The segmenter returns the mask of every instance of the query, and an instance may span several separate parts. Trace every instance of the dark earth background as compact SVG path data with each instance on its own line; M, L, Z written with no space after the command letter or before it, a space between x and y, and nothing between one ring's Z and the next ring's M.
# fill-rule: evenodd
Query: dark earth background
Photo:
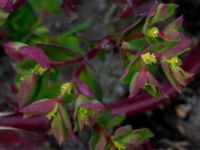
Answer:
M154 149L161 150L200 150L200 79L199 75L197 75L191 82L188 87L185 87L182 94L174 98L169 102L152 111L149 111L144 114L127 118L124 124L131 124L135 128L140 128L144 127L149 128L154 132L156 136L151 142ZM46 18L45 23L49 28L52 34L57 34L67 30L75 24L89 18L93 20L93 27L86 32L82 36L86 37L93 40L96 40L106 35L106 27L110 24L115 21L123 7L122 4L111 3L109 0L79 0L79 19L70 24L64 14L52 14ZM103 86L104 92L104 102L111 102L124 97L127 93L127 88L123 85L122 85L118 79L122 72L117 54L112 49L108 48L105 62L103 63L95 60L92 62L97 70L97 74ZM200 0L179 0L175 1L180 5L179 13L184 13L184 27L187 34L194 37L198 37L200 32L200 14L198 10L200 10ZM4 54L2 48L0 51L0 105L0 111L4 110L4 94L8 92L9 84L14 78L15 74L11 67L9 58ZM50 138L50 143L46 143L40 149L45 149L72 150L89 150L88 146L88 137L87 133L80 133L77 144L67 140L62 146L58 146L53 138Z

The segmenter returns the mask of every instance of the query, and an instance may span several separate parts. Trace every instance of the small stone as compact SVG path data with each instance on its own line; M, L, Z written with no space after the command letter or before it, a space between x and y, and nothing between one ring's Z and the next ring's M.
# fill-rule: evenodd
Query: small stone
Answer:
M185 119L187 117L188 113L188 111L189 111L187 106L183 104L182 104L180 106L179 104L176 108L175 107L176 113L180 118Z

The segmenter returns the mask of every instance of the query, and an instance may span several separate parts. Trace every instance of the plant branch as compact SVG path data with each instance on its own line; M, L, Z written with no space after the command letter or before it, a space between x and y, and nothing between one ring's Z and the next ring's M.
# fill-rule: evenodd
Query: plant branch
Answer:
M137 114L142 113L146 111L154 108L161 104L163 104L168 101L169 101L171 97L175 96L177 94L176 90L172 87L168 81L164 81L161 85L161 89L169 96L168 100L167 98L158 100L158 99L148 94L139 94L138 96L131 98L124 99L110 104L107 104L108 108L112 111L113 115L125 114L129 116L132 116ZM192 49L183 63L183 68L188 72L195 73L193 74L198 74L200 70L200 62L199 58L200 54L200 42L196 47Z
M153 97L148 94L139 94L138 96L131 98L124 99L110 104L106 104L109 109L111 110L113 115L125 114L128 116L133 116L137 114L142 113L146 111L154 108L170 100L171 99L163 99L159 100L154 97ZM42 116L38 116L27 118L23 118L22 114L18 115L16 114L14 115L8 115L1 117L0 115L0 126L16 127L17 128L35 131L47 131L51 128L50 127L49 121ZM199 58L200 54L200 42L196 47L191 50L188 56L183 62L183 67L186 71L191 72L195 74L198 74L200 69L200 62ZM171 97L175 96L177 93L175 89L166 81L162 83L161 88Z
M0 116L0 126L3 126L17 128L31 131L40 132L44 132L49 130L50 129L50 125L48 120L43 116L36 116L32 117L24 118L22 114L9 114L4 116Z

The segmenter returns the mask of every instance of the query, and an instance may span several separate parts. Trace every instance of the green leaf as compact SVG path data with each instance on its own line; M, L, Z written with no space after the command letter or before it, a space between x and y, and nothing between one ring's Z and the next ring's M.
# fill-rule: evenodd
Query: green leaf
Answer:
M100 138L100 135L96 132L95 131L93 132L92 133L90 141L92 148L93 149L95 149L96 145L97 145Z
M105 128L112 128L117 126L121 124L125 119L126 118L125 115L121 115L117 116L113 118L110 120L108 120L110 121L105 124Z
M42 9L48 11L50 13L55 13L60 12L60 0L47 0L49 1L44 0L40 1L41 0L29 0L30 4L36 9Z
M101 111L101 115L100 113L97 119L97 122L103 126L109 122L112 118L112 112L111 114L110 110L106 109L102 112Z
M152 131L146 128L142 128L144 129L138 129L133 131L134 134L138 136L140 141L143 142L148 139L154 137L154 135Z
M44 52L50 57L50 58L54 60L61 61L68 60L76 57L80 57L81 55L79 53L66 48L58 45L52 44L51 44L40 43L36 45L45 51Z
M57 141L60 145L64 142L65 136L65 132L63 126L63 124L61 118L59 114L57 114L53 119L51 125L51 133L53 134Z
M29 3L27 3L21 7L19 8L21 9L15 9L8 17L6 24L6 30L9 34L11 36L12 40L16 40L22 39L26 37L32 33L33 29L36 24L38 20L37 20L38 18L36 14L33 9Z
M59 76L59 68L57 67L55 67L51 69L50 72L50 80L54 82L56 82Z
M62 106L63 105L59 105L59 113L63 122L64 126L67 130L68 133L67 133L70 139L71 138L73 140L75 140L75 136L73 132L72 126L69 114L68 113Z
M127 133L121 137L117 139L118 142L124 145L125 144L127 144L131 142L132 141L134 136L132 132L129 132Z
M139 39L135 39L129 42L128 42L130 50L131 49L136 50L141 51L139 50L144 50L144 49L147 44L147 42L145 38L137 38Z
M36 81L35 82L34 88L32 89L32 93L29 99L30 102L31 100L31 102L40 98L41 97L40 95L44 92L42 91L46 90L47 82L48 78L47 73L42 74L44 75L38 76L38 77Z
M0 11L0 26L4 24L5 23L7 16L8 18L9 13L4 12L1 8Z
M138 60L135 64L129 67L128 73L124 79L123 80L124 83L128 85L132 82L130 81L134 82L133 78L134 74L135 76L137 72L138 73L140 69L140 63Z
M173 74L168 63L167 63L165 59L163 61L162 59L161 65L164 72L167 78L174 88L175 88L180 94L181 90L180 86L177 81L173 76Z
M107 140L104 133L101 132L99 136L100 136L98 141L95 147L95 150L104 150L106 146L107 142Z
M92 148L92 149L97 150L104 150L106 146L107 142L105 135L101 132L99 133L95 131L93 131L92 134L90 141Z
M76 33L84 31L88 29L92 26L92 20L90 19L88 19L72 27L67 31L62 34L58 35L57 38L57 42L72 50L79 52L82 54L84 54L84 52L81 47L80 45L81 39L74 35L76 34Z
M125 39L127 35L128 37L130 33L132 36L135 32L136 33L140 32L140 28L141 18L143 17L139 16L132 16L134 17L130 17L127 19L120 19L109 26L107 30L108 30L108 34L114 39L117 41L122 40L123 36ZM125 28L126 30L128 26L132 25L135 24L135 26L129 30L125 32ZM138 22L137 23L137 24L134 23Z
M71 35L62 34L58 36L57 39L58 41L57 42L62 45L69 49L74 51L77 52L78 52L83 55L84 53L83 48L82 50L80 43L81 45L81 41L77 36Z
M154 16L152 17L151 22L153 24L157 22L160 22L165 20L171 16L171 14L172 16L174 12L176 7L177 7L176 5L171 3L172 4L159 4L157 8L157 10Z
M87 68L83 71L82 72L80 76L80 80L84 81L89 87L92 91L92 93L94 93L95 98L100 101L102 100L103 95L102 88L100 82L94 74L91 69Z
M55 82L48 86L46 85L44 89L43 87L43 89L38 97L39 99L46 98L57 98L59 96L60 92L60 86L63 84L61 83ZM62 103L63 105L67 104L71 102L75 99L73 91L72 94L65 94L63 98Z
M47 86L45 88L40 96L42 98L55 98L59 95L60 91L60 85L62 84L58 83L54 83L54 84Z
M66 32L61 35L62 36L66 36L66 37L70 35L74 35L75 33L84 31L88 29L92 26L92 20L90 19L86 19L88 20L85 20L82 22L72 27L70 28L72 29L70 29Z
M144 87L145 90L148 90L146 91L155 97L159 96L158 90L159 89L152 84L153 83L147 82Z
M160 53L165 51L168 50L174 46L175 46L176 42L167 42L164 41L160 42L152 43L149 48L150 50Z
M24 76L30 74L37 64L35 61L28 59L24 59L24 60L18 63L16 69L17 73L20 75Z

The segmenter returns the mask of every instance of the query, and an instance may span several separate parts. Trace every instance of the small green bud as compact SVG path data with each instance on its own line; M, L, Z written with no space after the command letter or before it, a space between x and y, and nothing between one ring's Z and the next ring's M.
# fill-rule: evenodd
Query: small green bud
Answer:
M167 62L168 62L170 66L175 67L179 67L181 65L181 61L180 58L179 58L176 56L172 57L172 58L167 60Z
M116 150L125 150L126 149L125 146L117 141L113 141L114 146L118 149Z
M80 114L82 116L88 116L90 113L89 109L85 108L81 106L78 108L78 114Z
M40 75L41 75L49 68L44 68L40 66L38 69L39 76Z
M157 27L153 27L149 29L148 28L146 35L147 37L152 38L157 38L159 34L159 31Z
M32 69L31 73L35 73L41 75L46 71L48 70L48 68L44 68L38 64Z
M71 94L71 92L75 85L73 82L69 82L62 84L60 87L61 94Z
M152 54L149 52L146 53L141 55L142 58L146 65L147 64L152 64L157 62L155 55L155 54L152 53Z

